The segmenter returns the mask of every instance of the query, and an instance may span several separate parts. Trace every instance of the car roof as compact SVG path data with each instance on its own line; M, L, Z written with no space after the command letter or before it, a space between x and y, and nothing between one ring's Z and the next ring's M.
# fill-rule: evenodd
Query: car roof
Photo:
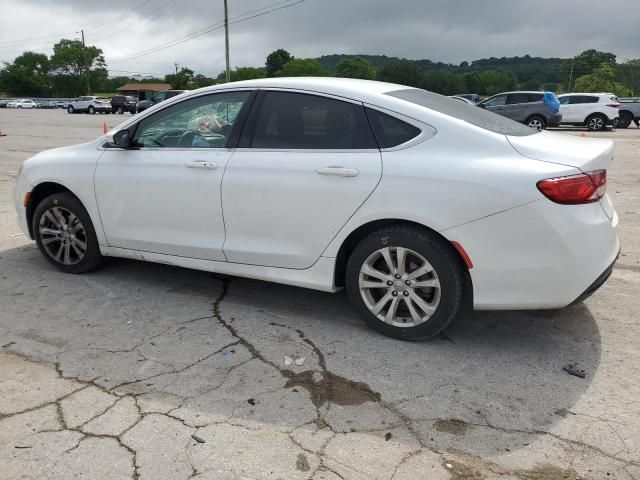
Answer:
M202 88L197 91L201 92L232 89L237 88L277 88L296 89L336 95L361 101L366 101L388 92L414 88L408 86L368 80L327 77L280 77L249 80L226 83Z
M602 93L586 92L582 93L578 92L573 92L569 93L566 93L558 96L585 96L596 96L601 95L605 96L612 95L614 94L606 93Z

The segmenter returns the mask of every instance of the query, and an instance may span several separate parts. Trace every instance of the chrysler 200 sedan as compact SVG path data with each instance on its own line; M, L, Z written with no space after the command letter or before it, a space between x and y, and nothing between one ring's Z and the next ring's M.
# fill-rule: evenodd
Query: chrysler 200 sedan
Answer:
M606 192L607 171L612 159L612 142L538 131L457 100L406 86L360 80L316 78L280 78L229 83L189 92L156 105L93 142L45 151L24 162L17 177L15 200L20 226L36 243L46 259L64 272L80 273L95 269L106 255L138 259L334 292L345 287L354 308L370 326L397 338L414 340L431 337L446 327L470 300L476 309L542 309L563 307L582 300L607 280L620 249L615 229L618 219Z

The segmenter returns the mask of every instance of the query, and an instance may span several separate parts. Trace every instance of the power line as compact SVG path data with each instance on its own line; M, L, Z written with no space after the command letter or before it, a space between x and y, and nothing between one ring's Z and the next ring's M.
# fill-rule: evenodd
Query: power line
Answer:
M190 33L179 39L155 46L145 50L140 51L118 59L109 60L109 63L116 63L131 60L167 49L194 39L218 29L224 27L224 22L219 22ZM229 24L234 24L249 20L261 16L300 4L308 0L297 0L290 4L291 0L286 0L285 2L281 1L262 8L246 12L230 19ZM275 7L276 5L282 5L247 17L245 16L271 7ZM282 3L289 3L283 6ZM236 20L231 19L236 18Z
M95 34L100 32L116 24L121 20L124 19L130 15L130 10L126 13L124 13L117 17L107 22L100 27L92 33ZM153 0L144 0L144 1L132 9L131 11L135 11L140 9L152 1Z

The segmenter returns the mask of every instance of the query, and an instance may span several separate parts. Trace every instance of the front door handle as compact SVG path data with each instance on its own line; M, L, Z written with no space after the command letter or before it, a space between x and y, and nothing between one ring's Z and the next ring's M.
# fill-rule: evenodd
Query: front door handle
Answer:
M355 169L336 166L326 167L317 169L316 172L321 175L326 175L346 177L354 177L359 175L359 171Z
M218 168L218 164L214 162L206 161L202 161L196 160L198 161L189 161L184 164L188 168L194 168L210 170L214 170Z

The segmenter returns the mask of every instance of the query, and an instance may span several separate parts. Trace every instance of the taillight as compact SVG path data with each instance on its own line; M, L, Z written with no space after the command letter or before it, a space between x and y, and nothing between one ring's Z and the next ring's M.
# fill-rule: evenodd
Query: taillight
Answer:
M579 174L542 180L537 183L537 187L547 198L556 203L570 205L591 203L597 201L604 196L606 189L606 170L602 169Z
M607 104L608 107L617 108L621 107L620 106L619 104Z

